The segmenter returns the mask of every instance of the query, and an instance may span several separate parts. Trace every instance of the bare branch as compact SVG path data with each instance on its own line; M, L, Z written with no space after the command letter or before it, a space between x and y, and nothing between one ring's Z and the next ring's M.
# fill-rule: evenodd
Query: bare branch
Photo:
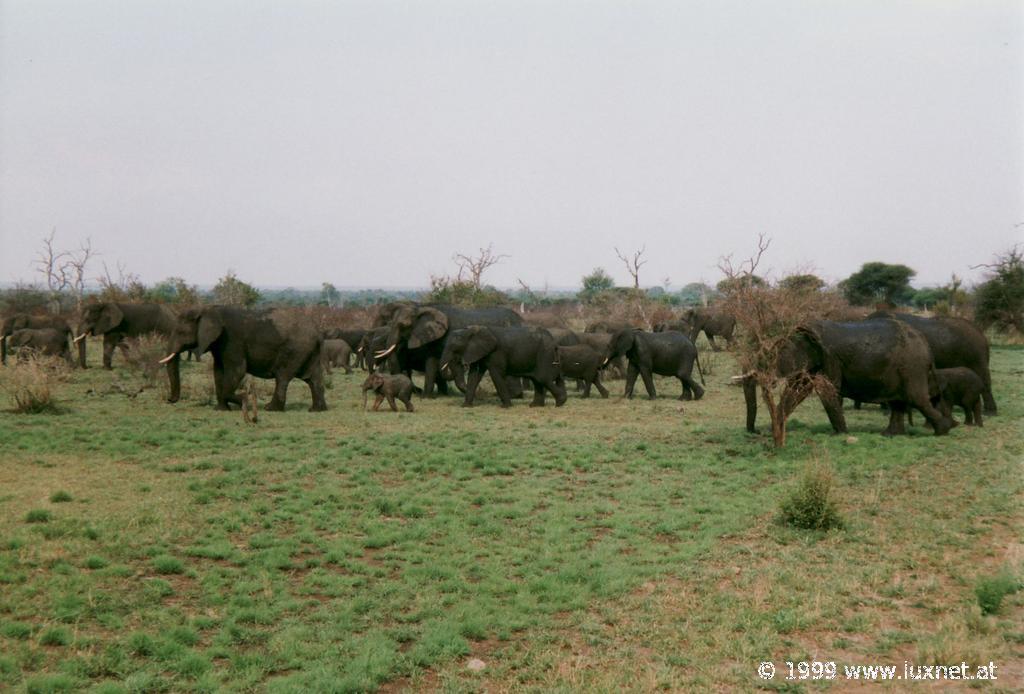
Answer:
M622 260L628 272L634 281L634 288L639 290L639 271L642 266L648 262L641 259L646 249L645 245L638 251L636 251L631 259L621 253L617 247L613 247L618 259Z
M494 254L493 249L493 244L489 244L487 248L480 248L477 256L469 256L459 253L453 254L453 259L459 268L456 279L460 282L468 280L476 289L481 288L482 276L487 269L510 256L505 254Z

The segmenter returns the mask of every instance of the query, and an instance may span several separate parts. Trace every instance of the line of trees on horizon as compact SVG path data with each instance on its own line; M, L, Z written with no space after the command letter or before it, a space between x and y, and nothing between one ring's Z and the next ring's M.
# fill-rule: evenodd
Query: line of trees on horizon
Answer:
M86 278L98 254L87 240L74 251L61 250L55 247L53 232L43 242L34 264L41 279L33 284L22 284L0 291L0 309L5 315L16 312L69 312L81 309L82 304L93 301L152 302L185 305L212 303L251 307L282 306L367 307L395 300L415 300L473 306L509 305L526 308L579 304L597 308L624 302L641 301L665 307L707 306L721 301L732 289L737 277L727 275L713 286L702 281L689 283L674 291L668 278L656 286L642 288L640 275L646 247L629 254L614 249L632 279L632 286L618 286L605 268L599 267L582 277L577 291L536 290L521 280L516 290L501 290L483 280L488 270L508 257L494 252L492 244L474 254L454 253L455 273L431 276L428 290L342 289L327 281L317 290L256 288L229 269L211 289L201 290L181 277L170 277L148 286L119 263L112 273L105 263L93 286ZM790 275L774 283L785 289L836 294L852 306L913 308L942 314L970 316L986 327L1024 332L1024 248L1018 245L996 256L991 263L975 266L986 270L985 280L970 288L955 273L947 284L916 289L909 284L917 272L907 265L870 262L833 286L809 271ZM750 272L742 281L765 286L770 280Z

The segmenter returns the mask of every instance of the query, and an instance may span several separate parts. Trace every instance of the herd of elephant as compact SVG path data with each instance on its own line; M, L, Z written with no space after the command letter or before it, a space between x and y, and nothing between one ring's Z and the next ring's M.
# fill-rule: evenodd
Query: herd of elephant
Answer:
M531 406L542 406L549 392L559 407L567 401L565 378L576 379L586 397L595 387L603 398L609 395L600 378L608 366L625 363L625 397L631 397L639 375L650 398L657 397L653 375L679 378L683 400L700 400L705 390L693 377L694 366L703 382L695 340L702 331L715 351L720 349L716 336L731 344L736 321L712 309L692 309L678 322L663 324L648 332L617 322L594 322L583 332L529 324L517 312L504 308L463 308L449 305L397 302L381 306L372 329L318 331L312 320L300 312L279 309L255 310L224 306L206 306L175 311L162 304L99 303L86 306L75 326L61 318L20 314L5 319L0 344L0 357L5 364L9 350L32 349L73 361L72 346L77 346L79 367L86 368L86 336L103 336L103 366L109 369L114 352L127 339L157 332L167 338L166 364L170 403L180 399L180 357L210 353L218 410L242 404L239 389L246 375L275 380L275 391L266 410L284 410L289 381L301 378L310 388L313 412L325 410L324 375L333 366L349 368L350 354L372 374L362 388L378 393L375 410L385 396L393 410L396 396L411 410L411 373L423 373L422 397L450 393L450 382L464 394L464 406L473 406L482 377L489 374L503 408L523 394L523 383L534 390ZM841 399L885 404L891 410L886 434L903 433L904 415L917 408L938 436L954 426L950 408L961 405L968 423L982 424L981 410L994 414L988 340L970 321L953 318L925 318L904 314L878 313L858 322L813 321L789 338L781 348L778 377L794 383L809 374L823 377L832 387L818 393L834 431L846 432ZM748 429L753 432L757 409L756 379L749 373L743 377ZM807 394L798 387L783 391L782 405L791 409Z

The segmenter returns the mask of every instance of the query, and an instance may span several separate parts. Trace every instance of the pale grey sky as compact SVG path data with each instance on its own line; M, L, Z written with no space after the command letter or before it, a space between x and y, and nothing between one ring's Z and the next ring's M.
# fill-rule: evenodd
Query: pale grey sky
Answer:
M603 266L623 285L629 279L612 249L647 248L643 285L720 279L715 263L723 253L749 254L760 231L775 239L765 263L777 273L808 265L830 280L842 279L870 260L905 263L918 271L917 285L946 282L951 273L978 278L969 268L1024 238L1024 95L1023 3L1015 1L941 0L570 2L396 2L120 0L0 0L0 282L33 278L32 257L52 227L66 247L88 236L112 268L119 260L149 283L174 274L209 285L231 267L246 281L264 285L424 286L430 274L452 271L451 254L488 245L510 256L486 276L495 285L572 286L594 267Z

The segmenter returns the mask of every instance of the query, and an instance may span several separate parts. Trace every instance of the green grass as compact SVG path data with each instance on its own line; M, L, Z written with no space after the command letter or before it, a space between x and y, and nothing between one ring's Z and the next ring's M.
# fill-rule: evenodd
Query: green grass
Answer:
M820 405L808 401L795 413L785 450L772 451L769 438L744 433L741 389L729 386L730 356L722 355L704 401L680 404L678 382L658 380L661 399L621 400L622 381L609 381L610 400L571 398L565 407L499 409L492 394L467 411L457 398L417 401L416 413L362 412L359 374L334 373L327 414L308 414L308 388L294 384L285 413L262 413L256 427L209 406L208 364L183 364L185 401L164 405L158 387L130 399L110 385L135 379L115 356L116 370L77 372L53 394L65 410L62 416L0 414L0 653L0 690L363 691L385 686L427 690L755 689L757 662L818 658L853 663L947 660L1011 662L1021 658L1022 593L998 589L998 606L987 615L979 589L1006 567L1019 572L1024 482L1024 351L993 350L1000 415L937 439L921 426L891 441L878 435L887 419L875 408L847 412L855 442L831 435ZM780 506L810 466L828 466L843 527L823 533L776 523ZM74 501L51 511L39 507L58 500L55 488ZM465 668L474 656L487 664L481 673Z

